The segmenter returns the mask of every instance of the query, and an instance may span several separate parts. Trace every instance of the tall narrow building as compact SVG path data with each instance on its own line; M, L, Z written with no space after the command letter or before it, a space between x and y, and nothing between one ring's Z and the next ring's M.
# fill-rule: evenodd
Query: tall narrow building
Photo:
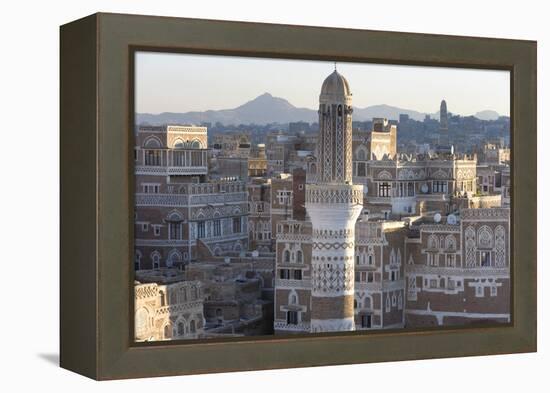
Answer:
M354 275L355 223L362 209L363 195L363 185L352 185L352 95L347 80L335 70L323 83L319 101L319 134L317 152L317 184L306 184L306 209L312 223L312 258L311 322L310 326L311 332L347 331L355 329L354 318Z
M440 106L440 116L439 139L439 145L449 145L448 115L447 110L447 105L445 100L442 100Z

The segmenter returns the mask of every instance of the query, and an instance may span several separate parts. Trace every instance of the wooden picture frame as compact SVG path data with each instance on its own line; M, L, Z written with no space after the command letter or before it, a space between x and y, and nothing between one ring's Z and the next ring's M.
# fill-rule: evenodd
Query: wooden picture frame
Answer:
M60 315L61 337L60 362L62 367L97 380L266 369L527 352L536 351L536 223L537 219L536 132L536 42L529 41L250 23L99 13L61 26L61 174L61 270ZM512 322L506 325L470 328L427 329L415 331L378 331L366 334L325 334L291 337L265 336L211 341L163 342L152 345L137 345L132 340L133 324L132 267L133 245L133 148L132 129L134 120L132 90L134 51L143 49L161 52L234 55L274 58L307 59L509 70L511 74L512 216L511 278L512 282Z

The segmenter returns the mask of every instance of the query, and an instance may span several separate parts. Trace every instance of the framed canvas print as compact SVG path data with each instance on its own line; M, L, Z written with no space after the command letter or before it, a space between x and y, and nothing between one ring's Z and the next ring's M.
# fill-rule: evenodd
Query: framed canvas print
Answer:
M536 42L525 41L110 14L96 14L61 27L61 366L96 379L110 379L536 351L536 104Z

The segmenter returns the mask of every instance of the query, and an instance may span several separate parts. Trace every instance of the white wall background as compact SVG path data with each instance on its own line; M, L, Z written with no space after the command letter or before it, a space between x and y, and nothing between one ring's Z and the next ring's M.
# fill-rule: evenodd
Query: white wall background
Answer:
M0 177L1 280L4 294L1 306L0 360L2 364L1 391L60 388L82 392L127 390L163 392L181 390L200 392L213 391L329 391L453 392L476 391L541 391L549 386L548 367L550 356L547 309L548 291L545 287L550 278L544 266L550 252L543 244L550 232L541 222L550 223L549 211L543 200L548 194L550 164L542 155L550 147L543 120L549 99L548 81L549 68L545 61L549 59L548 11L542 1L380 1L249 1L239 0L221 1L107 0L85 1L20 1L3 2L0 14L1 45L0 70ZM57 367L58 339L58 173L59 169L58 154L58 26L98 11L312 25L462 35L530 39L539 41L539 116L538 120L539 138L539 354L482 357L225 374L96 383Z

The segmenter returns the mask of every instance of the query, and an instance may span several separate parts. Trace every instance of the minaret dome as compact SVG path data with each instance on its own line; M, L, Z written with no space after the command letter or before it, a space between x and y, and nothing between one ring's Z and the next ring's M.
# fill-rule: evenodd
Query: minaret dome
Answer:
M344 76L334 70L324 81L321 88L320 99L320 103L327 103L342 102L346 104L350 104L352 95L350 87L348 82Z

